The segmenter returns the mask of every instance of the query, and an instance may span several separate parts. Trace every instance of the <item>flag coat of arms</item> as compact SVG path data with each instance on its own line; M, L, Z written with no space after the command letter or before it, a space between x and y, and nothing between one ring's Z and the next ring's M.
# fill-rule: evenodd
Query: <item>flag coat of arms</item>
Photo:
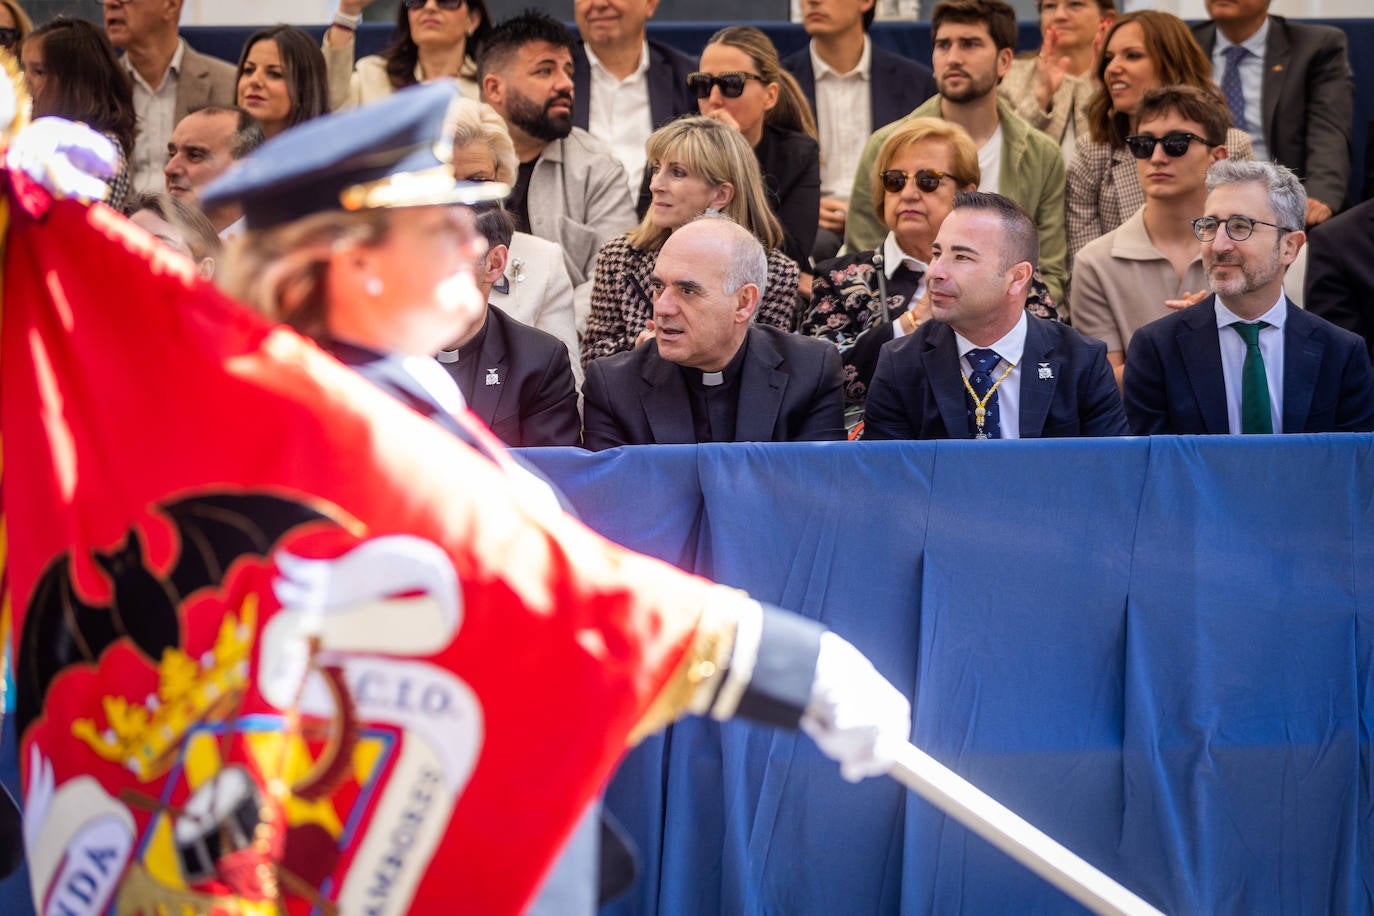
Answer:
M192 265L102 205L50 200L18 175L8 176L0 355L5 575L15 660L26 845L36 906L44 913L393 913L518 911L637 727L680 711L704 635L703 611L745 598L609 544L560 513L505 467L411 412L295 334L230 301L195 276Z

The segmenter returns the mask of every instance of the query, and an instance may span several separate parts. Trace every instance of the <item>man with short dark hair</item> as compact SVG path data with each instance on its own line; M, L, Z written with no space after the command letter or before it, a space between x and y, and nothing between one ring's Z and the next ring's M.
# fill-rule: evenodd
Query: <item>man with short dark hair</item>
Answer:
M573 38L563 25L545 14L533 10L503 22L492 30L480 52L479 75L483 97L506 121L520 165L509 205L520 229L562 245L568 270L575 286L580 286L588 309L597 253L605 242L631 228L637 222L623 167L605 144L573 125Z
M1040 273L1056 302L1062 301L1067 283L1064 195L1067 175L1059 146L1014 113L1010 105L998 97L996 87L1011 65L1017 36L1016 12L1003 0L941 0L932 13L933 63L939 93L902 119L875 132L868 140L854 176L851 199L865 200L878 150L898 125L916 117L939 117L958 124L966 130L978 148L982 179L978 189L1006 195L1030 213L1040 231ZM859 206L847 215L845 242L851 251L875 249L887 234L873 210Z
M1306 240L1302 225L1307 199L1297 175L1278 163L1223 159L1208 170L1205 214L1193 222L1211 295L1192 306L1143 327L1131 339L1124 376L1124 399L1132 430L1137 435L1161 434L1292 433L1374 430L1374 371L1362 339L1289 303L1282 287L1284 274Z
M819 440L844 438L842 380L838 351L828 343L752 322L767 276L767 259L762 245L750 232L724 217L704 217L675 230L660 250L649 285L654 303L653 339L632 350L590 361L584 386L585 445L594 450L630 444Z
M574 124L607 143L625 169L631 194L638 197L644 177L646 141L653 130L681 115L697 113L696 100L687 89L686 76L696 69L694 60L673 47L647 39L645 24L658 8L659 0L573 0L573 14L581 38L574 56Z
M812 255L817 262L834 256L842 243L852 183L867 137L876 129L902 117L938 92L930 68L877 47L866 35L873 20L876 0L802 0L803 25L811 40L807 47L783 59L781 65L795 76L816 117L820 142L822 197L820 202L819 231Z
M1353 79L1347 55L1345 34L1335 27L1293 22L1269 13L1270 0L1205 0L1210 20L1191 27L1199 44L1213 61L1213 77L1227 99L1235 126L1250 133L1256 160L1274 160L1293 170L1304 183L1308 197L1304 226L1316 225L1340 210L1346 196L1350 170L1353 117Z
M167 144L175 125L193 109L213 105L234 105L236 100L236 66L197 52L177 34L183 0L102 0L104 25L111 44L124 52L122 60L132 80L134 104L139 121L131 165L135 190L156 192L163 189L162 171Z
M883 346L865 404L864 439L1033 438L1125 435L1128 428L1104 345L1062 324L1028 315L1024 306L1038 252L1038 231L1027 213L1008 197L980 192L960 192L937 234L927 280L932 316L913 333Z
M264 142L264 135L257 119L241 108L210 106L191 111L176 125L167 145L167 160L163 170L166 191L173 196L198 205L200 190L226 171L236 161L245 157ZM235 203L204 211L217 232L224 238L236 233L231 227L242 218L242 211Z

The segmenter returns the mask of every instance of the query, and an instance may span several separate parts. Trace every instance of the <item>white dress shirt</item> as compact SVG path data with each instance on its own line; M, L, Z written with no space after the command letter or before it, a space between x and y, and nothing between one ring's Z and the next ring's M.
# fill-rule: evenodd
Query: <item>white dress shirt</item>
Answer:
M1263 128L1262 89L1267 38L1270 22L1267 16L1257 32L1239 44L1249 52L1240 62L1241 85L1245 103L1245 128L1251 137L1254 159L1260 162L1270 158L1265 141ZM1212 55L1213 71L1213 81L1220 87L1226 66L1225 51L1235 45L1218 30Z
M998 404L1001 439L1019 439L1019 391L1021 372L1021 364L1028 328L1028 318L1023 308L1015 326L1002 338L988 348L996 352L1002 358L991 371L995 382L1010 365L1012 369L996 388L995 398ZM968 351L979 347L956 332L955 335L963 373L968 378L976 369L967 358Z
M871 46L865 35L862 54L856 66L847 73L839 73L823 61L816 52L814 42L810 42L809 49L814 76L817 124L821 159L821 192L823 196L848 200L867 139L873 131L870 94Z
M927 263L905 253L898 244L894 233L889 232L882 249L884 261L883 266L883 274L889 281L898 268L904 264L911 270L918 270L922 272L922 278L907 305L914 305L926 292L926 276L930 267ZM907 332L902 322L893 320L893 339L903 337Z
M622 81L608 71L589 46L584 45L590 73L588 108L588 132L611 147L613 153L625 168L632 199L638 198L645 167L645 144L653 129L647 74L649 63L649 50L647 42L642 46L638 68Z
M1243 366L1247 347L1238 332L1229 325L1242 319L1229 310L1219 296L1214 300L1227 404L1228 423L1231 434L1240 434L1242 430L1241 410ZM1284 358L1283 329L1287 314L1287 300L1282 291L1275 305L1257 320L1270 323L1271 327L1262 329L1259 335L1259 345L1264 364L1269 392L1273 433L1281 433Z
M121 59L133 82L133 103L137 118L137 129L131 166L133 188L139 192L165 192L164 167L168 161L167 148L175 125L176 103L180 70L185 50L185 41L178 39L177 47L161 83L156 89L152 88L134 68L125 54Z

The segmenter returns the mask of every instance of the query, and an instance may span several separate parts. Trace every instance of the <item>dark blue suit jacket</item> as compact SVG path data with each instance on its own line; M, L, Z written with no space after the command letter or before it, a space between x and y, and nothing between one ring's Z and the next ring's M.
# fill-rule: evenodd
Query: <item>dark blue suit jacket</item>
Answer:
M697 69L696 61L674 48L651 40L649 44L649 65L646 75L649 91L651 118L655 129L683 114L697 113L696 100L689 94L686 83L686 76ZM590 65L585 53L585 44L579 40L577 50L573 55L574 73L574 125L585 130L589 125Z
M741 370L735 442L833 440L845 438L840 362L837 349L829 343L788 333L773 327L755 324L750 327L747 352ZM584 447L596 450L631 444L681 444L697 442L686 383L678 366L659 356L655 340L631 350L594 360L587 365L584 387Z
M938 92L931 70L926 66L878 47L870 41L871 52L870 91L872 131L909 114ZM808 46L782 60L783 67L795 76L815 113L815 76Z
M1132 431L1138 435L1165 434L1229 434L1226 395L1213 295L1196 304L1135 331L1128 348L1123 383L1125 405ZM1374 375L1363 339L1289 303L1284 329L1282 430L1286 433L1307 433L1374 430Z
M1106 358L1105 345L1062 324L1028 315L1027 336L1021 364L1019 402L1019 434L1021 438L1043 438L1127 435L1128 428L1112 370ZM915 333L883 345L869 390L864 415L864 439L970 439L968 411L955 334L947 324L934 320L923 323Z

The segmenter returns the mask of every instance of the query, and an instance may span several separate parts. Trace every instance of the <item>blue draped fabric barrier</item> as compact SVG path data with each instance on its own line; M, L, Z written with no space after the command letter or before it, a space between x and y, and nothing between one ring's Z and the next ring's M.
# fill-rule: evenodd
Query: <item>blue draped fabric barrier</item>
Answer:
M1355 86L1353 138L1354 154L1348 202L1360 201L1367 127L1374 118L1374 57L1366 58L1361 49L1374 45L1374 19L1303 20L1337 26L1347 34ZM929 65L932 51L930 24L926 22L876 22L871 29L874 44ZM244 41L254 29L247 27L188 27L181 31L199 51L231 61L237 60ZM710 36L723 23L675 22L652 22L648 24L649 37L667 43L695 57ZM801 24L775 21L752 23L765 31L783 56L800 48L807 42ZM391 23L364 23L358 31L358 54L376 53L385 47L392 35ZM1018 46L1022 51L1037 48L1040 41L1038 23L1022 21L1019 25ZM324 29L323 25L310 29L317 38L321 37Z
M914 700L916 743L1168 913L1374 913L1374 436L1039 441L631 447L594 456L568 449L524 453L563 488L588 524L614 539L820 619L855 643ZM608 803L639 841L646 868L638 886L604 914L1077 913L1067 898L888 779L849 786L806 738L741 724L688 721L631 753L608 788Z

